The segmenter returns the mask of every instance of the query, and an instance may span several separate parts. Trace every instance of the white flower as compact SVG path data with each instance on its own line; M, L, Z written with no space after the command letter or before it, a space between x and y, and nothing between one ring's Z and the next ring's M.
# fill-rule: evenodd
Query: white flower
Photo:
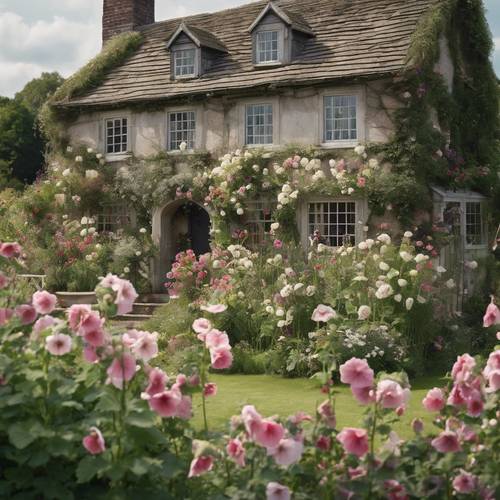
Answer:
M90 227L88 230L89 235L90 234L92 234L96 233L96 228L94 227Z
M138 258L139 257L142 255L142 252L140 251L136 251L135 254Z
M71 173L71 169L68 168L66 169L62 172L62 174L65 178L66 177L70 175Z
M455 287L455 283L453 279L449 279L445 284L448 289L453 289Z
M87 229L82 229L80 233L80 236L83 237L87 236L88 233Z
M69 153L73 152L73 148L71 146L67 146L66 151Z
M124 267L123 271L127 274L130 273L130 268L128 267Z
M88 179L94 179L98 177L99 175L99 173L95 170L86 170L85 173L85 177Z
M238 208L236 212L237 212L237 215L241 215L240 216L244 214L244 212L243 208Z
M274 308L272 306L268 305L266 308L266 312L269 314L274 314Z
M418 275L418 271L415 269L413 269L409 271L409 275L412 277L416 277Z
M403 261L408 262L412 260L413 258L413 257L410 253L405 251L401 251L400 253L400 257L401 257Z
M407 238L412 238L413 234L412 232L408 231L407 230L404 234L404 237Z
M473 270L477 269L478 265L479 264L475 261L466 261L465 264L466 267L472 270Z
M399 303L402 301L402 295L400 294L398 294L394 296L394 300Z
M314 295L316 291L316 287L312 285L308 285L306 289L306 294L309 298L310 297Z
M387 263L383 262L380 262L379 265L380 270L385 271L383 272L389 271L390 267Z
M403 97L406 99L410 99L412 95L409 91L405 91L407 92L404 92Z
M91 262L93 258L92 254L87 254L89 255L86 255L85 259L90 262L90 260Z
M388 246L391 242L391 238L388 234L384 233L382 233L377 238L377 240Z
M422 254L418 254L417 256L416 254L414 261L418 264L422 263L430 259L429 258L427 255Z
M268 168L264 168L262 172L264 176L267 176L269 174L269 170Z
M358 244L358 248L361 250L367 250L368 248L367 242L363 241Z
M428 301L425 298L419 295L418 297L417 295L417 301L422 304L424 304Z
M97 153L99 154L96 154L96 159L100 160L101 158L102 160L103 156L101 153Z
M281 297L285 298L289 296L292 292L293 291L293 287L291 285L287 285L281 289L280 292Z
M285 311L281 308L277 308L279 309L276 309L276 316L281 317L283 317L285 315Z
M300 161L300 165L303 167L305 167L309 164L309 160L307 158L303 157Z
M183 142L180 143L179 148L180 151L185 151L187 148L187 143L183 141Z
M84 216L84 218L83 216L80 222L81 225L87 225L89 222L88 218Z
M358 319L361 320L366 320L370 317L371 313L371 309L370 307L366 305L363 305L359 307L358 312Z
M412 308L414 304L414 299L410 297L406 299L405 306L408 311L410 311Z
M260 170L260 169L259 165L255 164L255 166L254 164L252 168L255 172L259 172Z
M81 163L82 161L83 163L83 159L82 156L76 156L75 158L75 162Z
M319 243L317 249L318 253L323 253L327 248L327 246L321 243Z
M389 284L382 284L377 290L375 294L375 296L379 299L385 299L391 296L394 292L392 286Z
M273 223L272 223L270 227L271 231L273 231L273 232L278 230L280 226L281 225L277 222Z
M379 167L379 163L377 159L375 158L373 158L369 160L368 164L371 169L377 169Z
M92 154L94 152L93 148L89 148L91 147L87 148L87 152L88 154Z
M329 159L329 164L330 168L333 168L331 169L335 168L336 164L336 161L332 159L330 161Z
M142 228L138 231L142 234L146 234L147 232L146 228L142 227L144 228Z
M295 290L293 291L297 291L302 288L303 288L304 284L299 282L300 283L295 284L293 288Z
M223 218L226 214L224 210L221 210L220 213L220 214Z
M354 150L355 153L360 156L364 154L365 152L365 146L361 145L359 145L355 147Z
M406 287L408 285L408 281L404 279L400 278L402 279L398 279L398 285L402 288Z

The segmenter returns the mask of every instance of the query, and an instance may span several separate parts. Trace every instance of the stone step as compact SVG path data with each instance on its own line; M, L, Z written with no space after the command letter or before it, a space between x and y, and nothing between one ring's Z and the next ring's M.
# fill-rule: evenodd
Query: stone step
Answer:
M134 313L130 314L126 314L117 316L113 318L113 321L128 322L126 321L133 322L143 322L149 320L151 317L151 315L145 314L137 314Z
M142 294L137 298L136 302L141 303L154 303L163 304L168 303L170 299L168 294L156 294L150 293L152 294Z
M148 315L153 315L155 311L159 308L164 306L164 303L147 303L135 302L133 305L133 314Z

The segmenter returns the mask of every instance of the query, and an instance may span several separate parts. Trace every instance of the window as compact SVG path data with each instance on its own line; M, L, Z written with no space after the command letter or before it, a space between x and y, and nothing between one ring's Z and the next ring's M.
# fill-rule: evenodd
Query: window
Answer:
M246 210L246 220L245 229L249 232L248 237L247 244L249 248L256 249L265 242L265 234L270 232L272 223L274 222L273 215L277 205L266 201L260 200L256 201L248 202Z
M97 219L97 228L98 232L111 232L115 233L119 230L131 225L131 219L129 211L125 204L115 204L113 205L108 205L103 207L101 213L98 214Z
M178 150L182 142L186 143L188 150L193 150L195 147L195 134L196 130L195 115L195 111L182 111L180 112L173 112L168 114L169 127L168 134L168 149L171 151Z
M484 244L483 220L482 213L482 204L479 202L466 202L465 219L465 233L467 245L480 245Z
M344 244L356 245L356 202L315 202L308 205L308 232L311 237L317 230L320 233L323 243L329 246L338 247Z
M279 31L259 31L256 36L256 64L263 64L279 62Z
M273 144L273 106L270 104L256 104L246 106L246 145L269 145Z
M114 119L110 119L106 120L106 154L113 154L126 153L128 149L128 120L125 118L118 118Z
M324 99L324 138L325 142L342 141L355 141L358 139L357 126L357 96L350 96L338 95L336 96L326 96Z
M191 77L195 76L196 61L196 49L181 49L173 51L174 67L174 73L175 77Z

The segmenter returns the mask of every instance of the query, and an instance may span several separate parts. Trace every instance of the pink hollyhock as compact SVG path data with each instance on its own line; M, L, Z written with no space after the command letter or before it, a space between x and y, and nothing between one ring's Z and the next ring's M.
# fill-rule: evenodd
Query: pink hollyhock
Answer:
M131 350L135 356L145 362L147 362L154 358L158 355L158 346L157 341L158 337L158 333L141 332L141 336L133 345Z
M254 440L260 445L267 448L275 448L284 436L284 429L282 425L271 420L266 419L262 420L256 430Z
M357 457L361 457L365 455L369 449L368 436L366 429L354 428L344 428L337 436L337 440L341 443L345 451L350 454L356 455Z
M125 353L119 358L115 358L109 367L107 373L109 378L109 382L113 384L116 388L121 389L123 388L123 383L131 380L134 376L136 372L136 360L132 355Z
M147 387L145 392L149 395L152 396L156 394L164 392L166 385L168 381L168 377L166 373L162 370L158 368L154 368L148 373L149 384Z
M261 425L263 420L261 415L257 412L254 406L250 405L247 405L242 408L241 417L244 424L247 432L251 439L255 439L256 434Z
M97 311L90 311L82 315L81 320L79 324L78 335L84 336L91 333L91 332L102 331L105 320L101 317Z
M173 417L177 415L178 407L181 401L181 396L180 392L171 390L166 390L160 393L157 393L150 397L149 401L149 405L151 409L157 413L162 417Z
M299 461L302 455L304 447L302 442L289 438L287 439L283 439L279 442L277 446L272 448L268 448L267 453L274 458L275 462L279 465L287 467Z
M195 332L199 334L206 334L211 331L212 327L211 323L208 319L204 318L198 318L193 322L192 327Z
M486 328L492 327L491 326L500 324L500 309L492 302L488 306L486 310L485 314L483 318L483 326Z
M23 325L28 325L34 323L37 317L37 312L33 306L26 304L16 307L15 311L20 320Z
M54 295L46 291L38 291L33 294L32 298L32 302L33 306L38 314L44 315L49 314L54 311L57 303L57 297Z
M210 305L200 307L201 310L208 312L212 314L218 314L223 312L227 310L227 305L219 304L214 304L212 305L208 304Z
M16 242L8 242L4 243L0 243L0 256L1 256L8 259L14 258L20 256L22 249L20 245Z
M295 425L299 425L303 422L308 421L308 422L312 421L312 417L304 412L300 411L295 414L289 417L289 421Z
M453 365L451 374L453 379L456 383L465 382L472 376L472 372L476 365L475 359L468 354L464 354L458 357L457 356L457 361Z
M442 453L455 453L461 450L461 446L457 435L455 432L447 431L443 431L439 436L435 438L431 441L431 445L438 451Z
M316 443L316 447L322 451L329 451L331 447L331 438L327 436L322 435L317 439Z
M122 335L122 341L125 346L129 348L133 348L132 347L141 337L143 333L143 332L138 331L135 329L129 329L127 332Z
M99 328L93 330L86 330L84 334L83 333L83 338L87 344L93 347L102 347L105 343L105 333L103 329Z
M355 468L350 467L348 468L349 478L353 480L359 478L364 477L367 475L367 471L364 467L360 466L359 466Z
M483 376L487 379L488 383L488 388L485 390L488 392L495 392L500 389L500 350L490 353L486 366L483 371Z
M192 416L192 402L191 397L187 396L182 396L178 406L177 409L175 416L184 420L188 420L193 417Z
M487 379L488 381L488 386L486 390L486 392L495 392L499 390L500 388L500 369L495 369L497 370L490 371Z
M289 488L276 482L269 482L266 487L266 500L291 500L291 494Z
M444 394L442 390L438 388L434 388L429 390L426 396L422 401L422 403L425 409L431 412L440 412L444 407L446 403Z
M387 494L387 500L405 500L409 499L409 497L404 486L400 484L397 480L385 480L384 483L384 488Z
M231 367L233 359L233 356L231 350L223 347L223 348L212 349L210 352L211 360L211 364L212 368L217 369L226 369Z
M73 332L77 333L80 327L82 321L91 311L91 306L87 305L75 304L70 307L67 311L68 323L70 327Z
M117 314L122 315L127 314L132 311L133 305L138 296L136 291L132 284L128 281L111 274L109 274L97 285L103 288L110 288L116 295L114 303L117 305Z
M44 331L51 327L51 326L55 325L57 320L51 316L47 315L38 319L35 323L32 330L32 335L35 340L38 339L39 335Z
M217 385L214 383L206 383L203 391L205 397L215 396L217 393Z
M226 348L230 349L230 344L228 335L224 332L219 331L214 329L207 333L205 337L205 344L208 349Z
M369 405L375 401L375 392L372 386L361 387L357 387L351 386L351 392L358 402L364 405Z
M414 419L413 419L411 424L412 426L413 431L417 434L420 434L422 431L423 433L424 425L422 419L416 418Z
M461 470L459 475L454 478L452 482L453 487L456 492L462 494L468 494L473 492L476 490L478 482L477 477L463 470Z
M0 308L0 326L4 325L10 320L14 313L14 311L10 309L4 308Z
M482 413L484 409L484 404L481 392L475 389L467 399L466 403L467 409L467 414L472 417L479 417Z
M201 457L194 458L191 463L188 478L199 476L205 473L210 471L213 467L213 456L199 456Z
M336 416L333 408L329 400L326 400L318 406L317 411L323 421L326 425L332 429L336 427Z
M374 375L373 370L369 367L368 363L365 359L351 358L351 359L339 367L342 382L351 385L351 387L367 387L373 385Z
M46 350L53 355L58 356L63 356L71 351L72 344L72 340L70 336L61 333L57 333L46 338Z
M456 406L460 406L465 405L466 401L463 396L459 385L454 385L456 386L453 386L448 397L447 402L448 405Z
M327 322L331 319L334 319L337 315L335 311L329 306L324 305L320 303L313 312L311 319L316 322Z
M99 360L99 356L97 355L96 348L92 346L88 345L84 347L83 352L83 356L85 360L89 363L93 364L98 362Z
M227 455L232 458L235 463L240 467L245 467L245 449L241 441L237 439L230 439L226 447Z
M2 289L6 288L9 283L9 279L2 273L0 271L0 289Z
M103 453L105 450L105 441L99 429L95 427L91 427L90 434L83 438L83 445L90 454L95 455Z

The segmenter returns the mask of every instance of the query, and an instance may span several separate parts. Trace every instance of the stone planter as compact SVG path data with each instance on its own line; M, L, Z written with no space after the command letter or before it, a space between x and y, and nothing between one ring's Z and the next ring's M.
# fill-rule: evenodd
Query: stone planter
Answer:
M73 305L78 304L96 304L97 300L95 292L56 292L56 294L58 301L60 307L67 308Z

